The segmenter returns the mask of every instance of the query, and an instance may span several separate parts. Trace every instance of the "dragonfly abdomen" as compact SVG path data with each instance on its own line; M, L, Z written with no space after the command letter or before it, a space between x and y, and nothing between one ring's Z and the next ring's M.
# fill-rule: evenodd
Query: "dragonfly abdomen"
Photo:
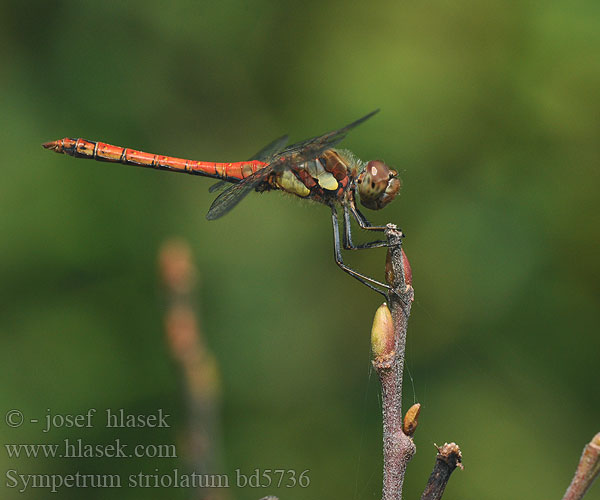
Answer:
M198 161L154 154L99 142L82 139L65 138L60 140L50 142L43 144L46 149L76 157L156 169L172 171L223 179L227 181L237 182L251 175L265 166L265 162L257 161L252 161L229 163Z

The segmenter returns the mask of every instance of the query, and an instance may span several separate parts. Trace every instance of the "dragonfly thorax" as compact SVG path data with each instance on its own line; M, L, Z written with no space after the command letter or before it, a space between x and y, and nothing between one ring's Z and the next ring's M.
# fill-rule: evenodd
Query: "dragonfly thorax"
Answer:
M357 181L357 188L360 198L361 204L370 209L375 210L383 208L395 198L400 188L401 184L396 171L389 168L383 161L369 161L365 168L359 175Z
M291 168L275 173L269 182L271 188L279 189L303 198L327 204L342 200L345 192L349 187L351 178L355 178L358 170L356 162L353 158L351 159L343 152L333 149L325 151L317 158L295 165Z

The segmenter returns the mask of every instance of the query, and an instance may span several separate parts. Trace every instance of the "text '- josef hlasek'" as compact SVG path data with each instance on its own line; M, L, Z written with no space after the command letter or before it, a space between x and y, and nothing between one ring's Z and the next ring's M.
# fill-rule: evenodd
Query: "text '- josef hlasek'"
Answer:
M107 409L102 412L98 412L95 408L90 408L85 413L77 414L70 414L54 413L48 410L44 420L44 427L43 432L49 432L53 429L60 428L90 428L98 426L102 426L108 428L170 428L168 420L170 415L164 413L162 409L158 409L155 413L147 414L131 414L122 409L115 410ZM38 419L31 419L30 423L39 423Z

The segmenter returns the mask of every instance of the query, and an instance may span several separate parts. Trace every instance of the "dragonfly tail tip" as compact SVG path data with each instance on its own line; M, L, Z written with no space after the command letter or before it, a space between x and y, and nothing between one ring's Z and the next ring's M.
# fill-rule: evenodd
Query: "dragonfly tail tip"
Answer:
M55 150L58 148L58 141L52 141L41 144L43 145L41 146L46 149Z

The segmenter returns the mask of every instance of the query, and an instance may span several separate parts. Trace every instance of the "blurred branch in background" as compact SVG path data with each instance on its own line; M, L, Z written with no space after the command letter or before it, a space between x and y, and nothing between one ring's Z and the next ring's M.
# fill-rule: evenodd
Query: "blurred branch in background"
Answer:
M194 306L195 289L197 282L197 272L193 262L190 246L183 240L169 240L162 247L159 254L159 266L166 297L165 327L168 344L181 369L187 403L188 417L188 428L184 441L184 448L187 465L191 471L201 474L213 474L217 472L220 429L219 421L220 378L216 361L207 346L201 330L198 315ZM222 500L225 495L223 487L196 491L194 498Z
M594 437L585 447L576 470L575 475L562 500L578 500L582 498L590 487L600 472L600 432L594 436Z

